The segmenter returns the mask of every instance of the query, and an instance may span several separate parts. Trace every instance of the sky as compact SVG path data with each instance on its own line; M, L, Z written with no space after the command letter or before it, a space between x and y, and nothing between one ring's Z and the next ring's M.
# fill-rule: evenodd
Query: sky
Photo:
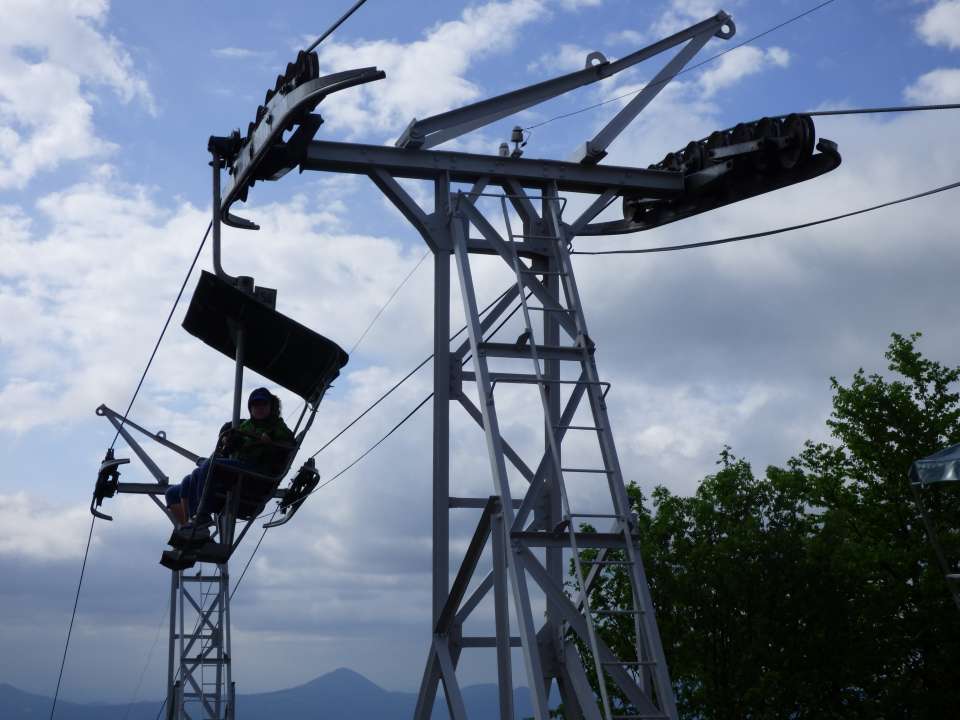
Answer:
M277 74L346 8L346 2L228 3L110 3L105 0L0 0L0 363L0 527L0 680L37 693L53 693L89 523L87 510L98 464L113 435L93 410L102 403L124 410L210 216L207 136L245 127ZM681 494L693 493L726 444L757 468L784 463L809 439L827 440L831 375L846 383L858 367L882 372L890 333L922 331L921 351L946 364L960 364L953 307L957 195L946 193L849 220L735 245L670 254L575 258L575 266L601 372L611 382L610 413L625 475L648 491L660 483ZM430 421L425 411L307 504L291 525L268 534L233 602L235 678L242 693L289 687L345 665L390 689L415 690L426 655L430 621ZM390 144L411 120L579 68L592 50L617 58L722 9L736 19L736 38L709 42L700 60L816 5L812 0L655 0L509 0L435 3L372 0L318 50L325 73L376 64L388 79L325 100L319 139ZM742 121L812 109L960 102L960 0L836 0L825 8L674 80L611 147L605 164L645 167L686 143ZM259 233L225 230L225 267L278 290L278 309L349 349L426 250L420 238L364 177L292 173L278 183L259 183L239 213L262 224ZM959 130L952 111L817 119L817 133L838 143L844 163L828 176L645 233L577 240L576 249L643 248L756 232L853 210L960 180ZM159 511L141 497L108 500L115 521L96 524L61 694L68 699L122 701L163 695L168 574L157 565L167 529ZM420 266L363 340L324 403L304 448L316 449L431 351L432 277L429 260ZM133 410L133 419L203 453L230 409L232 363L181 330L181 306ZM636 90L660 67L652 62L470 134L444 147L494 154L515 123L527 126ZM431 390L426 368L320 456L320 472L329 478L367 448ZM533 129L525 156L565 159L626 101L616 101ZM493 491L480 432L465 415L453 415L453 492L485 496ZM503 402L500 419L523 447L535 444L535 422L519 400ZM477 261L481 298L493 298L508 282L499 265ZM468 683L494 680L492 657L473 650L462 675ZM453 516L454 552L463 552L475 515ZM190 468L160 451L156 458L174 480ZM126 481L145 478L135 462L123 470ZM453 327L462 316L454 290ZM569 214L587 202L572 195ZM297 403L283 394L289 415Z

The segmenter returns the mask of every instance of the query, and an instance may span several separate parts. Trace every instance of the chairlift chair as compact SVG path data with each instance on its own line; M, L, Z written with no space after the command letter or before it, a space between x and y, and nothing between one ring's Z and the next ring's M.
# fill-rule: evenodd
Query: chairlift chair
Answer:
M279 499L278 517L270 526L284 524L292 518L319 479L312 457L300 468L287 489L280 489L314 420L324 394L348 360L348 354L335 343L271 307L274 292L254 287L251 278L230 278L203 271L182 324L185 330L237 363L237 383L235 389L235 409L239 408L243 368L248 368L305 400L294 430L295 442L286 448L275 472L264 473L235 467L213 460L198 515L203 515L213 508L216 512L217 541L209 539L205 533L171 537L171 543L180 546L164 552L160 563L173 570L183 570L198 562L225 562L272 498ZM120 483L118 465L129 461L114 459L112 450L102 463L90 510L100 518L112 519L97 509L103 501L119 492L149 493L157 504L171 483L131 434L132 429L198 463L204 459L170 441L164 433L152 433L103 405L97 413L108 418L155 477L156 484ZM237 520L247 523L235 538Z

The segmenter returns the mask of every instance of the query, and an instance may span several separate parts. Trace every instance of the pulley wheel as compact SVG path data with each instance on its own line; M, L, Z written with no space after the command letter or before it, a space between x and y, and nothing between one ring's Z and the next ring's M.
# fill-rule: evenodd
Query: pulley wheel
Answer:
M749 124L745 123L738 123L732 130L730 134L730 144L734 145L750 141L754 139L754 134Z
M681 162L678 153L669 152L660 164L661 168L670 171L679 171L681 168Z
M787 138L789 142L787 146L781 149L777 156L778 161L781 167L788 170L796 168L808 159L813 154L815 132L812 119L808 115L791 114L784 119L781 129L781 137Z
M751 155L751 161L755 170L759 172L767 172L776 163L777 149L772 143L764 142L777 137L779 128L776 122L768 117L764 117L754 125L754 139L759 140L761 144L759 151Z
M686 173L691 173L699 171L704 167L705 153L702 145L697 141L691 141L682 152L684 169Z
M727 133L723 131L713 131L707 138L704 144L705 154L705 159L708 165L717 162L710 155L709 151L719 149L728 144L728 140Z

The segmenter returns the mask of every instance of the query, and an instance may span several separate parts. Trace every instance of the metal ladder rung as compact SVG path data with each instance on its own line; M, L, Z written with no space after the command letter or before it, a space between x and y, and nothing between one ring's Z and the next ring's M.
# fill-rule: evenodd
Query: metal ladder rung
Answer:
M603 513L569 513L566 518L605 518L623 520L623 516L615 514Z
M562 429L565 430L581 430L600 431L604 428L593 426L565 425L555 425L554 428L558 430Z
M536 306L529 306L528 309L530 311L551 312L562 313L573 313L574 310L566 308L548 308Z
M556 235L529 234L528 234L514 234L513 237L517 237L527 239L559 239Z
M566 276L568 273L565 271L548 271L529 269L521 269L519 273L526 275L560 276Z
M602 661L600 665L636 666L652 666L657 664L655 660L635 661L624 661L616 660L614 661Z
M604 474L609 475L615 472L611 470L601 469L579 468L561 468L561 472L579 473L592 474Z
M483 342L478 344L478 351L487 356L528 360L531 359L531 345L527 344L519 345L511 343ZM575 346L564 346L544 345L536 344L534 348L540 360L556 360L578 362L584 362L584 354L591 352L587 348Z

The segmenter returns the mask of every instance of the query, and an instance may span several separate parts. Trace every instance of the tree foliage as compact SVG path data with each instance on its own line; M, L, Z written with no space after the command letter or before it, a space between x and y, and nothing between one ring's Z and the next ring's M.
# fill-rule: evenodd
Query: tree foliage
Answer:
M693 497L680 497L659 486L648 503L636 485L628 487L633 507L640 519L641 545L663 643L682 716L702 720L737 718L949 718L960 714L960 619L929 544L906 475L912 461L960 440L960 370L924 358L916 348L917 336L894 335L886 356L892 379L858 370L847 387L833 377L833 413L827 422L835 443L809 443L782 468L771 467L758 479L748 462L723 449L717 472L704 479ZM924 500L949 559L960 561L960 488L955 485L924 489ZM622 567L608 566L590 593L594 607L629 605L629 586ZM630 619L617 615L602 620L599 634L623 657L631 656L632 630ZM594 668L587 668L596 687Z

